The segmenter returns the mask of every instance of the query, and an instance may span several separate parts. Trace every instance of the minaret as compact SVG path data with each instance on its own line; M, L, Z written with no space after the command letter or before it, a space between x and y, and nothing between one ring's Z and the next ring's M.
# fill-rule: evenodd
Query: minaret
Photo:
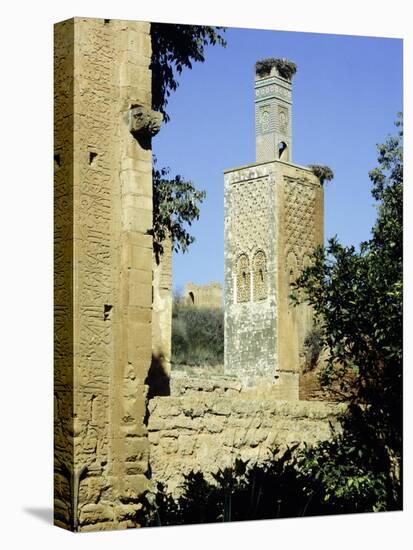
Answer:
M264 162L276 160L292 161L292 86L291 79L295 71L295 65L288 61L276 59L268 59L256 63L255 94L256 145L256 162Z
M323 243L323 188L318 178L311 169L292 163L292 120L291 81L296 69L295 64L284 59L267 59L256 63L255 98L256 122L256 163L224 171L224 258L225 280L224 292L225 310L225 348L224 369L227 374L238 377L244 386L269 386L275 399L298 399L300 374L302 370L303 344L312 327L312 311L305 303L296 308L290 302L291 284L308 263L315 246Z

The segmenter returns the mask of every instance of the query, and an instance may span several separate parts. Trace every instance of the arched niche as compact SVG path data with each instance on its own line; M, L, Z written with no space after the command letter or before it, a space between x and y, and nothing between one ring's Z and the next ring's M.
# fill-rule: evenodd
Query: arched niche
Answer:
M268 294L268 285L267 264L267 260L265 252L259 249L254 255L253 260L253 297L254 301L261 301L266 299Z
M251 292L251 281L250 264L248 256L245 254L241 254L238 258L236 268L236 302L241 303L246 302L250 300Z

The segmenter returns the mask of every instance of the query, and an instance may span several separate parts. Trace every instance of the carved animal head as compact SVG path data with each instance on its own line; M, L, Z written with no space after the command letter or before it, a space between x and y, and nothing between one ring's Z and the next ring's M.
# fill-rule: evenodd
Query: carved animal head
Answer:
M161 113L153 111L142 105L134 105L129 112L129 130L134 136L145 135L154 136L159 132L163 117Z

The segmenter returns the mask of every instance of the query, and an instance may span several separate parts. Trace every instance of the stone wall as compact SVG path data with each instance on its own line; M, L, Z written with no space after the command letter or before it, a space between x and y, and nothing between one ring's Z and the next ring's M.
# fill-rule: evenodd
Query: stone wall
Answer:
M222 287L218 282L214 282L203 285L197 285L191 282L190 282L185 285L184 294L184 304L190 306L212 308L222 308Z
M55 524L74 530L97 530L136 526L141 494L147 488L149 448L145 422L147 386L145 382L151 361L152 239L148 232L152 225L152 161L150 136L159 124L159 117L151 112L150 25L142 22L75 18L55 26L55 311Z
M163 482L172 493L179 494L183 476L192 471L202 471L210 481L211 473L231 465L237 457L254 464L270 458L275 447L284 448L288 445L305 442L312 444L331 437L331 425L338 427L337 415L343 410L343 405L321 402L289 401L279 400L279 390L275 387L265 387L243 390L240 383L233 380L188 380L186 384L182 380L175 388L176 396L153 398L149 404L149 425L150 457L153 482Z

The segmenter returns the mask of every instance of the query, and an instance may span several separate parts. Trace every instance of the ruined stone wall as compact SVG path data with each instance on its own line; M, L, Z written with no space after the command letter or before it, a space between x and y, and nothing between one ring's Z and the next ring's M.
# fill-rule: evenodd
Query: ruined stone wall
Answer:
M197 285L190 282L185 285L184 294L184 304L190 306L212 308L222 308L222 286L218 283L210 283L203 285Z
M151 361L152 239L147 233L152 224L151 147L147 135L134 137L130 131L137 120L131 118L131 107L151 111L151 74L149 68L151 47L148 23L97 19L75 18L55 25L55 435L55 524L75 530L95 530L136 526L141 496L148 483L148 440L144 418L146 411L146 378Z
M322 402L280 401L276 388L265 387L242 391L240 384L233 381L190 381L186 384L180 383L176 389L177 396L155 398L150 401L149 434L152 476L153 482L162 482L173 494L179 494L183 476L192 471L202 471L208 480L212 480L210 474L233 464L236 458L252 463L258 463L270 458L277 447L284 448L288 445L305 442L312 444L331 437L331 426L339 427L337 416L343 409L343 405Z

